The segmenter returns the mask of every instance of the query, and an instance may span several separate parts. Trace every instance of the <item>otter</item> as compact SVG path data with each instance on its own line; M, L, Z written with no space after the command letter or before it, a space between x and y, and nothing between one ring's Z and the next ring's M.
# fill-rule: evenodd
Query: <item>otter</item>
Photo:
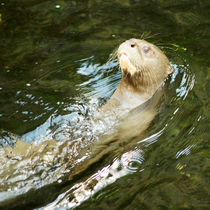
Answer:
M119 84L113 95L111 97L108 102L99 109L101 116L114 114L119 116L120 121L114 130L114 133L110 133L102 135L97 142L92 145L90 149L90 157L78 166L76 166L70 176L70 180L95 163L99 161L104 157L120 154L124 151L131 149L133 145L143 137L147 128L158 112L158 104L163 93L164 81L174 70L165 54L156 46L146 41L132 38L122 43L117 50L118 61L121 69L121 79Z
M17 184L15 179L11 183L5 180L5 184L7 188L17 185L19 181L23 176L25 186L31 185L30 179L25 177L27 169L33 168L33 171L37 170L41 174L43 170L39 163L47 166L47 174L51 166L53 169L55 162L53 157L59 157L55 159L59 164L59 173L70 167L72 169L67 181L76 179L87 169L104 158L111 158L113 161L113 156L117 156L129 151L131 155L137 153L132 151L139 141L145 137L146 130L158 112L160 99L163 93L164 81L173 70L168 59L160 49L154 45L144 40L135 39L131 39L122 43L117 50L118 59L122 74L120 82L114 93L105 105L99 109L99 113L103 119L104 114L111 115L117 115L120 119L116 125L113 132L99 136L98 140L91 144L87 150L79 144L75 143L76 152L64 157L60 154L63 148L68 147L71 141L67 141L60 146L55 140L49 140L39 145L33 144L29 145L17 139L17 143L15 144L15 148L6 148L2 153L0 161L4 167L4 172L0 174L7 179L8 174L14 174L21 173L19 167L27 164L22 173L24 176L18 175ZM97 176L93 183L99 182ZM13 191L10 196L13 202ZM76 155L80 152L81 159ZM68 158L68 163L62 159ZM27 176L33 177L29 172ZM88 154L84 153L88 150ZM12 161L16 161L14 165ZM38 156L41 160L37 159ZM51 177L51 175L46 177Z

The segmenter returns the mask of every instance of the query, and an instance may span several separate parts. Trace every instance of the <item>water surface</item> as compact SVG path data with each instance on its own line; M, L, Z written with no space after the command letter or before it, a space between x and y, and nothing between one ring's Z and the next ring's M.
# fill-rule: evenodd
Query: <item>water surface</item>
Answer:
M209 60L210 26L210 3L201 0L187 1L136 1L130 0L116 1L74 1L14 0L0 2L0 143L1 147L0 188L0 206L4 209L29 209L38 208L51 209L55 208L68 209L72 207L85 209L209 209L209 170L209 130L210 64ZM99 141L102 134L112 131L118 122L114 119L102 121L94 119L97 108L106 102L114 91L120 81L120 71L116 58L107 63L108 58L121 42L132 37L138 38L143 37L160 47L166 54L175 70L174 74L167 81L161 109L143 135L132 144L132 139L126 138L127 144L122 146L117 152L113 151L77 176L69 178L79 164L86 160L91 154L87 148Z

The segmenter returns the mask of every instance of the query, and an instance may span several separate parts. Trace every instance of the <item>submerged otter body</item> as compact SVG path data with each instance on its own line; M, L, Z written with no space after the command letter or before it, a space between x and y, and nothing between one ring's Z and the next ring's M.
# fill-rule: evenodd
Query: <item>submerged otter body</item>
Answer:
M173 68L172 68L168 59L165 55L159 48L152 44L144 40L131 39L122 43L119 47L117 52L119 64L120 64L122 75L119 85L114 93L111 97L107 104L105 104L102 108L103 111L110 111L114 109L123 110L127 109L130 110L144 103L150 99L162 84L169 74L173 72Z
M164 80L174 71L166 55L156 46L144 40L131 39L122 43L119 47L117 51L118 60L120 65L122 74L120 83L108 102L103 106L101 107L100 112L103 117L104 114L113 115L111 114L119 115L120 121L116 126L113 133L105 134L100 137L98 141L93 144L90 150L90 157L80 165L76 167L70 176L70 179L84 171L89 167L100 160L104 157L121 154L125 151L130 150L134 144L142 138L144 137L145 131L158 112L158 105L163 92L163 88Z

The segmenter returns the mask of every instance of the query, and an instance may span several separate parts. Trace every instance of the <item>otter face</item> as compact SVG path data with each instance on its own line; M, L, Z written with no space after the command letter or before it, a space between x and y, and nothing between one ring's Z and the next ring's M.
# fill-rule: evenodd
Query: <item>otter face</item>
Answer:
M152 77L149 79L157 81L164 80L168 75L169 74L173 72L173 69L170 64L168 59L165 55L159 48L152 44L144 40L135 39L131 39L124 42L119 46L118 51L118 58L122 71L122 73L130 74L132 76L137 74Z

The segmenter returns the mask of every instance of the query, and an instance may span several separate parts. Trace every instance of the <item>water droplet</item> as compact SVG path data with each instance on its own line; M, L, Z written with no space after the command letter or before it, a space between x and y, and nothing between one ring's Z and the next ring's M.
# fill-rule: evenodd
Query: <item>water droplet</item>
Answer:
M54 6L58 9L62 6L59 5Z
M30 87L32 85L29 83L27 83L26 86Z
M16 95L19 95L21 92L22 91L18 91L17 90Z

